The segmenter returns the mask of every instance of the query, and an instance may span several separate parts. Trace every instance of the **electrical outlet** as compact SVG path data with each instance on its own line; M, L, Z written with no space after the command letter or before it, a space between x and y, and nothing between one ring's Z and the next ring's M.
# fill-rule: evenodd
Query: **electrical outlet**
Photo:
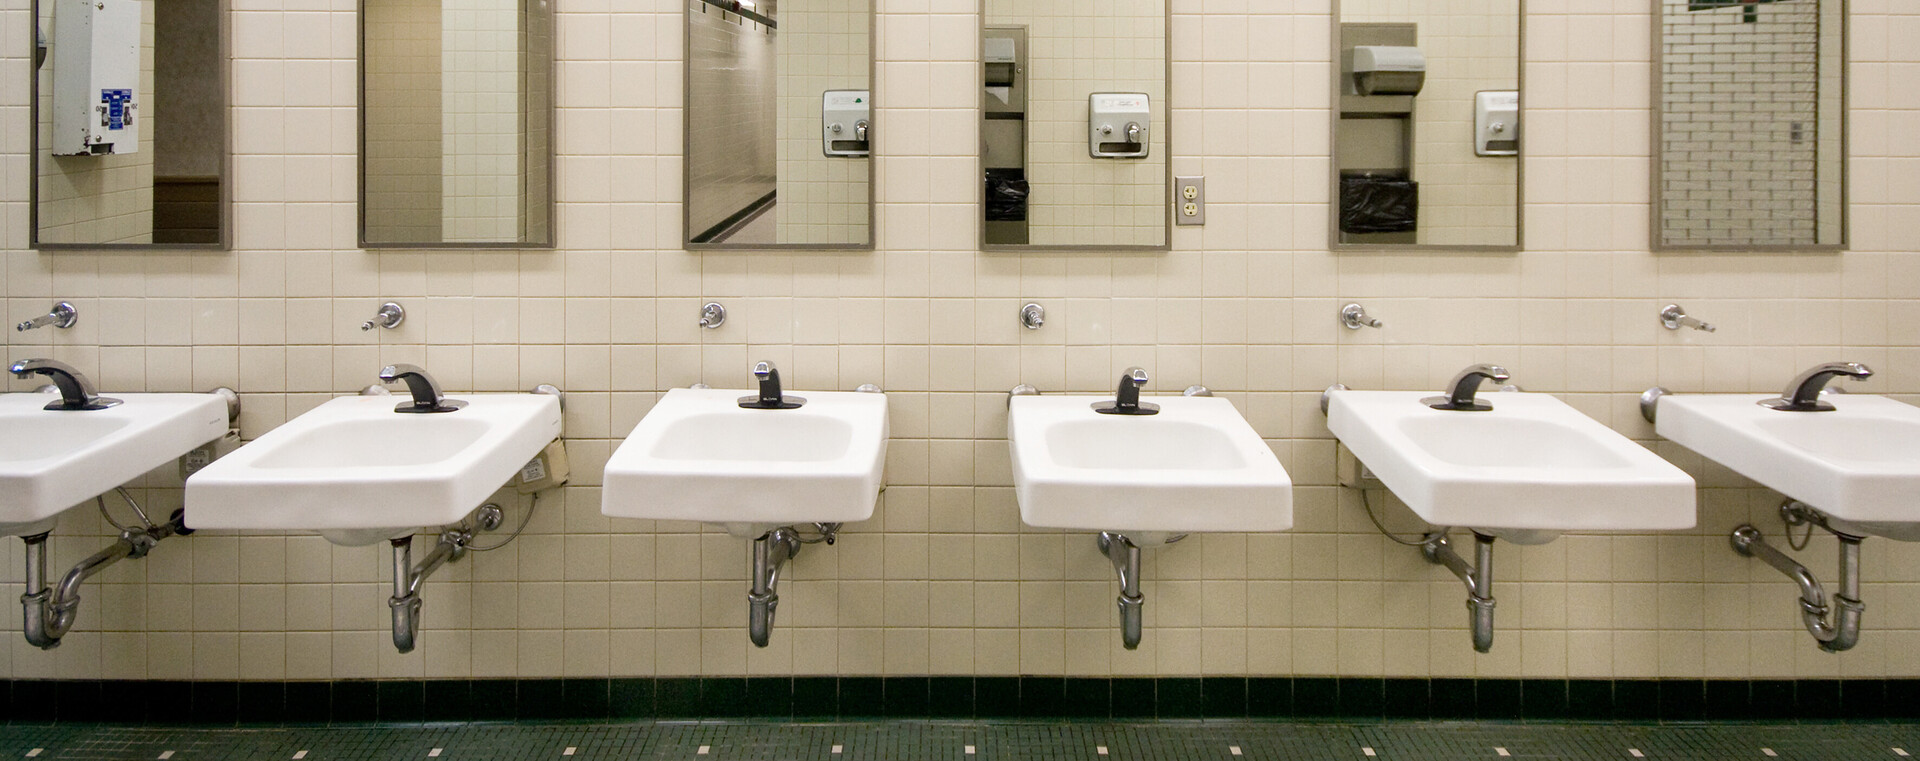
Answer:
M1175 188L1178 197L1175 217L1177 226L1197 226L1205 224L1205 177L1176 177Z

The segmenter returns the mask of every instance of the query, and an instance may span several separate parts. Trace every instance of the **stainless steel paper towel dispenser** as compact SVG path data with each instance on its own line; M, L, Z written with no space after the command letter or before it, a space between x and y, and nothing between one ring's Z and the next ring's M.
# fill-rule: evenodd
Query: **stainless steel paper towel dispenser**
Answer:
M1405 46L1355 46L1350 51L1351 59L1350 68L1354 93L1361 95L1416 95L1423 89L1426 72L1426 60L1419 47Z

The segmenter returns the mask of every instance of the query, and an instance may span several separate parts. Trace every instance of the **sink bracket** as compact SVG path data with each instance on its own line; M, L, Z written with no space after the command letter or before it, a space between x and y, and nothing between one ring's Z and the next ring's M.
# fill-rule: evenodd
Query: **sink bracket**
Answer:
M139 526L122 526L108 515L107 520L122 530L121 536L111 545L95 553L69 570L56 587L47 587L46 546L50 531L22 537L25 547L25 585L28 592L21 596L24 634L29 643L44 650L56 648L74 624L81 599L78 589L87 579L121 560L144 558L159 541L173 536L193 533L183 523L184 510L175 510L167 522L157 525L152 523L123 486L114 489L129 504L140 518ZM107 515L103 496L95 498L103 515Z
M1124 647L1129 650L1137 649L1142 637L1144 598L1140 588L1141 549L1124 534L1113 532L1102 532L1098 538L1098 548L1111 562L1119 578L1120 590L1117 603Z
M1789 499L1780 506L1782 520L1789 526L1805 524L1818 527L1835 535L1839 541L1838 558L1840 589L1830 607L1824 588L1810 570L1768 542L1758 529L1748 523L1737 528L1729 536L1731 549L1746 557L1758 558L1794 581L1800 589L1800 605L1803 624L1824 652L1841 652L1852 648L1858 642L1861 618L1865 607L1860 598L1860 545L1865 537L1844 531L1845 524L1835 521L1811 506Z
M1470 565L1455 551L1447 537L1447 529L1437 529L1428 535L1422 546L1423 554L1429 562L1447 567L1465 584L1468 594L1466 602L1474 650L1481 653L1490 652L1493 642L1495 601L1491 593L1493 570L1492 560L1494 537L1475 532L1475 562Z
M422 603L420 590L426 579L445 564L461 559L471 550L495 549L505 543L483 548L471 547L477 533L496 530L503 522L501 509L497 504L488 503L478 508L470 519L443 529L432 551L416 566L412 560L413 535L390 539L393 574L393 595L389 600L394 645L399 653L411 653L416 646ZM507 541L518 536L517 530Z

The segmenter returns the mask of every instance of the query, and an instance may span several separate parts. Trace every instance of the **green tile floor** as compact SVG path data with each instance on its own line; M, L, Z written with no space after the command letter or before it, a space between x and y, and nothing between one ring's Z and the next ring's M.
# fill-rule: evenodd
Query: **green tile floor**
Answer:
M686 761L1407 761L1451 761L1471 759L1662 760L1899 761L1920 750L1920 724L1512 724L1427 722L1338 724L1235 722L1130 723L918 722L897 721L841 724L703 723L581 724L485 724L235 729L61 725L0 725L0 759L157 760L161 761L496 760L676 759Z

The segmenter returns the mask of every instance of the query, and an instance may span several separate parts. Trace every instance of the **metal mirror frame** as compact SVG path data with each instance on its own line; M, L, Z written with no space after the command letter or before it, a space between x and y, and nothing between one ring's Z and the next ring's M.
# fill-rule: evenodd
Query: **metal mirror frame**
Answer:
M1334 57L1330 89L1329 118L1328 243L1331 252L1453 252L1518 253L1525 250L1525 212L1526 206L1525 179L1528 101L1526 97L1527 48L1526 43L1527 0L1517 0L1516 37L1518 73L1515 89L1522 93L1520 108L1522 129L1519 155L1515 157L1514 244L1420 244L1343 243L1339 239L1339 171L1330 159L1337 156L1341 98L1340 73L1342 0L1332 0L1329 49Z
M366 239L367 193L366 107L366 58L367 20L366 5L377 0L357 0L356 5L356 78L358 99L355 119L357 155L356 243L362 250L402 249L431 250L505 249L518 250L555 249L558 236L557 131L559 39L556 14L552 3L539 0L520 0L527 12L545 15L548 37L547 107L545 113L548 138L546 169L546 185L548 189L546 239L542 241L460 242L371 242Z
M29 109L30 113L28 222L29 249L43 251L231 251L233 238L233 154L234 136L231 104L233 100L231 0L220 0L217 10L219 35L218 70L221 81L218 109L222 117L222 148L220 152L220 233L218 243L170 244L144 243L79 243L45 242L40 240L39 200L40 192L40 151L39 131L41 92L38 68L29 67ZM52 0L31 0L28 10L31 25L38 30L42 4ZM33 61L36 53L28 52L27 61Z
M883 138L872 140L866 159L868 166L867 198L868 218L866 239L862 242L838 243L773 243L769 244L701 243L691 241L692 209L687 199L691 196L692 169L685 157L692 155L691 145L695 131L691 121L692 110L686 106L692 87L692 69L690 60L693 30L685 15L691 12L690 3L703 0L681 0L682 44L682 87L681 116L683 135L682 155L681 236L683 249L687 251L725 251L729 252L778 251L871 251L877 248L877 162ZM868 40L867 83L869 92L877 93L878 0L871 0L868 11ZM884 109L881 98L874 96L869 128L875 136L884 136Z
M985 151L976 157L975 194L977 224L975 229L979 251L995 253L1013 253L1098 252L1113 253L1172 252L1174 205L1175 164L1180 158L1174 151L1177 132L1173 106L1174 77L1173 72L1173 5L1180 0L1161 0L1165 17L1163 25L1163 88L1166 113L1164 131L1167 157L1163 183L1166 193L1162 210L1163 243L1157 245L1023 244L985 244ZM986 0L979 0L975 7L980 24L974 31L976 39L975 59L984 59L985 27L991 22L986 13ZM982 88L974 112L974 124L979 125L984 121L987 107L987 96Z
M1841 28L1837 34L1840 42L1839 103L1840 119L1839 138L1840 238L1838 243L1799 245L1794 244L1692 245L1669 244L1664 241L1660 224L1664 209L1661 168L1664 158L1663 144L1660 137L1664 117L1663 74L1665 59L1664 26L1665 0L1649 0L1651 7L1650 131L1650 189L1649 246L1651 252L1731 252L1740 253L1843 252L1849 250L1851 243L1851 89L1851 10L1848 0L1815 0L1840 3Z

